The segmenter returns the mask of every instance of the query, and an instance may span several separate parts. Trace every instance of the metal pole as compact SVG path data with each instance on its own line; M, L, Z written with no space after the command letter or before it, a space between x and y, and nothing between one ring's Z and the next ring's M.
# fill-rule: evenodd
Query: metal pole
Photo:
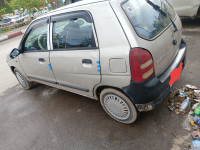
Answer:
M50 10L49 4L48 4L47 0L45 0L47 7L48 10Z

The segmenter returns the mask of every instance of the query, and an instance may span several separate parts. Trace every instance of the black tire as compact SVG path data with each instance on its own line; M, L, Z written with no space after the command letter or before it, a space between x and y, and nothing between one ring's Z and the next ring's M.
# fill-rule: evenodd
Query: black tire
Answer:
M200 6L197 13L197 18L200 18Z
M100 94L100 101L103 108L109 116L110 116L117 121L122 123L129 124L134 122L137 120L139 113L133 103L126 95L119 91L114 89L108 88L106 89L104 89ZM123 115L119 114L122 113ZM128 110L127 108L128 106ZM123 110L123 114L122 112ZM114 108L115 107L117 108ZM124 116L126 117L123 117Z
M28 90L32 88L33 88L34 84L33 82L29 82L15 67L14 72L14 73L17 79L20 84L24 89ZM22 81L23 79L24 83L24 85L21 81L20 83L20 77Z

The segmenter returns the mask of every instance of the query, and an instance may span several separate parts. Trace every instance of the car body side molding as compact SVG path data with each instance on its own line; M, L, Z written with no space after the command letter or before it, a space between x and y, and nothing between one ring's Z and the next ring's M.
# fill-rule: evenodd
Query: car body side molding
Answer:
M31 76L27 76L28 78L33 79L39 80L50 83L55 84L62 86L63 86L75 89L80 90L85 92L89 92L89 89L79 87L67 84L53 81L39 78Z

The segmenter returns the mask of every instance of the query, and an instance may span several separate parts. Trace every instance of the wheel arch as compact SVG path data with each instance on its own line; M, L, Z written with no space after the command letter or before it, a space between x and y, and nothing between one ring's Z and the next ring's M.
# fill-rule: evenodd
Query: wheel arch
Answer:
M15 66L14 68L14 66L10 66L11 71L14 73Z
M102 85L96 88L94 93L96 98L98 99L96 100L100 100L100 94L104 89L111 88L117 90L121 92L125 95L133 102L131 98L121 89L117 87L105 85Z

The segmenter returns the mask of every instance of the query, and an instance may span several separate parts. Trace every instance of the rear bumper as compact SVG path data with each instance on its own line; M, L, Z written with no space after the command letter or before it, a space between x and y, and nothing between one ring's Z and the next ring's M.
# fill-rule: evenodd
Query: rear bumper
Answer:
M182 39L181 45L179 49L179 51L176 57L171 64L166 70L163 74L158 77L154 76L149 79L148 80L148 81L140 83L134 83L132 80L129 86L123 88L123 90L131 99L139 111L149 111L153 109L165 99L173 86L172 84L171 88L169 84L170 78L170 74L175 68L179 67L179 66L182 61L184 69L186 62L186 44Z

